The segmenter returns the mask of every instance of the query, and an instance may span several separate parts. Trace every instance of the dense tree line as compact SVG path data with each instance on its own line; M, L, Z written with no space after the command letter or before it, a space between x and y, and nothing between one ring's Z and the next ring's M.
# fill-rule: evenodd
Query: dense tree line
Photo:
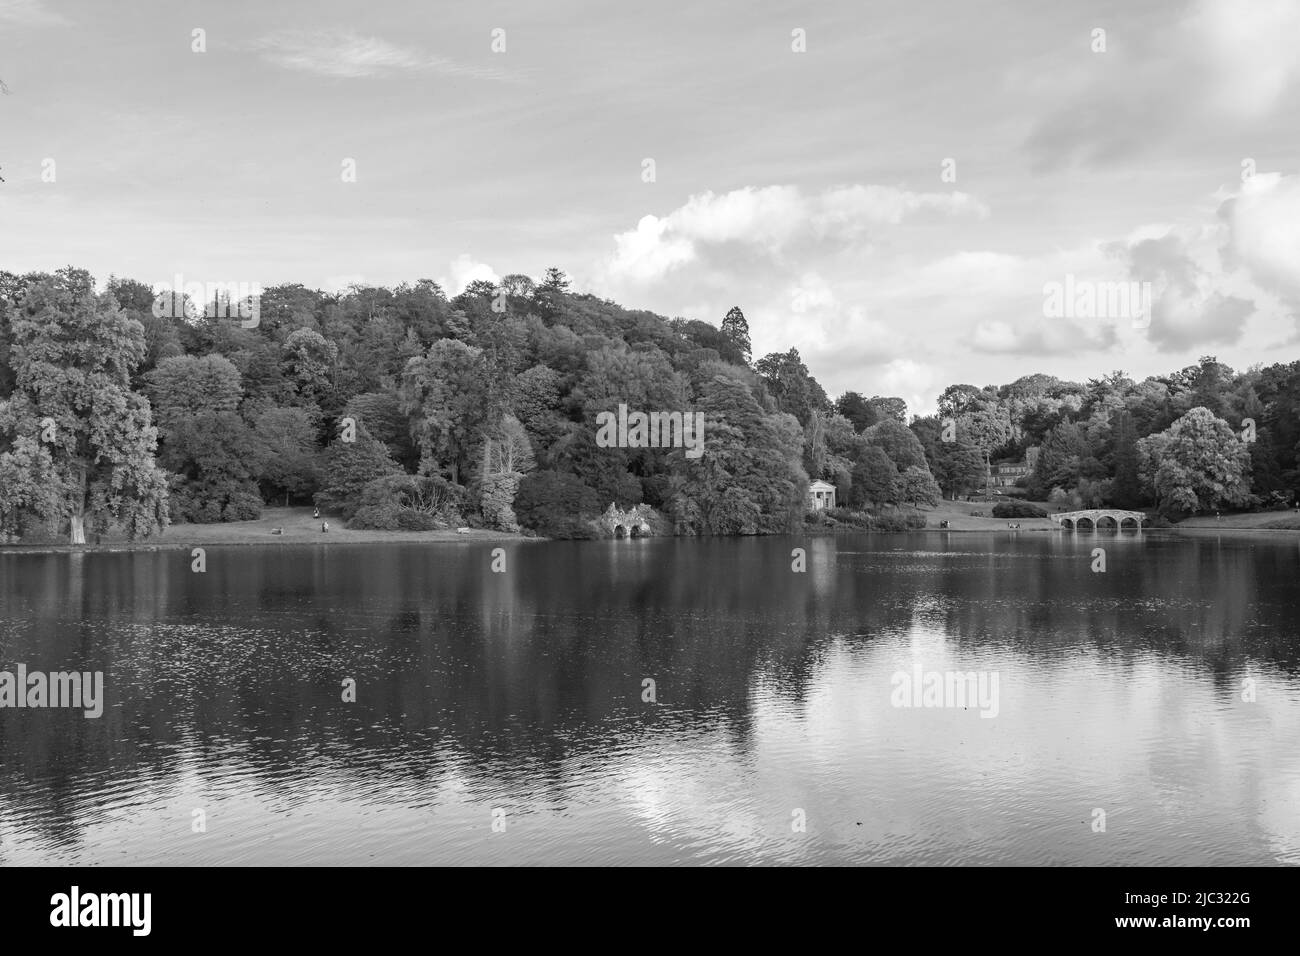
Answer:
M770 373L751 367L748 326L738 307L716 325L635 311L571 290L564 274L553 268L538 282L516 274L495 285L477 281L452 299L428 279L391 289L366 287L333 296L290 284L261 294L258 324L251 328L203 302L156 312L153 290L141 282L112 278L100 293L88 273L70 267L52 274L0 275L0 532L11 536L47 524L82 542L87 532L153 533L172 521L234 521L258 517L266 504L314 503L367 527L422 528L461 523L579 535L604 507L649 504L679 533L760 533L790 529L801 521L808 480L804 465L804 425L827 400L796 354L770 357ZM697 460L675 447L598 447L594 417L621 404L645 411L701 411L706 415L705 455Z
M1032 461L1031 473L1019 482L1028 498L1074 508L1091 507L1154 508L1172 518L1223 508L1278 507L1294 501L1300 492L1297 448L1300 441L1300 361L1236 372L1210 355L1176 373L1135 381L1119 371L1079 384L1040 374L1027 375L1006 386L953 385L941 394L937 416L913 420L911 427L924 443L931 467L946 493L959 493L980 485L984 463L1000 460Z
M314 503L361 526L417 529L466 524L555 535L586 535L603 507L650 504L676 534L749 534L794 530L804 521L809 476L835 483L840 504L857 510L932 503L982 486L991 462L1038 449L1026 493L1178 511L1247 504L1296 491L1300 363L1237 374L1212 359L1169 377L1135 383L1118 373L1082 386L1035 374L1003 387L952 386L941 396L939 416L912 419L900 399L848 392L832 403L795 349L752 359L749 329L741 308L732 308L717 325L634 310L571 289L563 272L551 268L540 281L514 274L496 284L477 282L450 299L432 280L329 294L289 284L264 291L255 328L222 313L221 303L190 303L187 311L156 310L153 289L138 281L111 278L100 293L88 272L69 268L50 274L0 274L0 534L15 535L43 525L83 542L87 532L149 535L173 521L208 522L255 519L266 504ZM620 406L647 411L704 413L705 455L690 458L681 447L601 447L595 417ZM1258 425L1252 443L1236 435L1247 417Z

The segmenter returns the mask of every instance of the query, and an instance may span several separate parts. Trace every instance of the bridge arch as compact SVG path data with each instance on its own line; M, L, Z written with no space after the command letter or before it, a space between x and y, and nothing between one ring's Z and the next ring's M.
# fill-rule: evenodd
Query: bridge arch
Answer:
M1113 528L1118 532L1126 527L1132 527L1140 531L1146 515L1141 512L1110 508L1100 508L1061 513L1050 515L1050 519L1056 522L1060 527L1074 531L1080 531L1085 528L1094 531L1104 528Z

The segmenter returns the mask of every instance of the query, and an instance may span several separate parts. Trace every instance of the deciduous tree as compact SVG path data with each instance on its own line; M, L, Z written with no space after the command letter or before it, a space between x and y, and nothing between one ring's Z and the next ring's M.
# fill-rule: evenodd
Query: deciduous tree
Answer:
M70 543L85 544L87 518L96 532L117 524L133 538L152 534L167 526L166 477L155 461L157 437L148 400L130 389L131 376L146 354L142 325L124 315L111 294L96 294L89 273L68 268L28 288L17 314L12 317L12 361L16 379L10 414L44 442L60 491L60 510L68 521ZM21 466L20 459L10 459L10 465Z

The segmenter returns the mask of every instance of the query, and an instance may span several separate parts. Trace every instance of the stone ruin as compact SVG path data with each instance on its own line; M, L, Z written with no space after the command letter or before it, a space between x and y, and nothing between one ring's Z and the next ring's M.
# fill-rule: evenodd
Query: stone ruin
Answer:
M612 537L644 537L653 535L649 517L654 513L649 505L640 504L626 511L618 509L612 501L610 506L597 521L601 530Z

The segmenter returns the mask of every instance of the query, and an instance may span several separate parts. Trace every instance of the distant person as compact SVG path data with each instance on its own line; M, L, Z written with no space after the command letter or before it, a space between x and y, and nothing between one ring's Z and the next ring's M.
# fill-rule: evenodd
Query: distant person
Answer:
M318 507L314 509L313 518L318 520L320 517L320 513Z
M322 522L321 529L322 533L328 532L329 528L328 522Z

